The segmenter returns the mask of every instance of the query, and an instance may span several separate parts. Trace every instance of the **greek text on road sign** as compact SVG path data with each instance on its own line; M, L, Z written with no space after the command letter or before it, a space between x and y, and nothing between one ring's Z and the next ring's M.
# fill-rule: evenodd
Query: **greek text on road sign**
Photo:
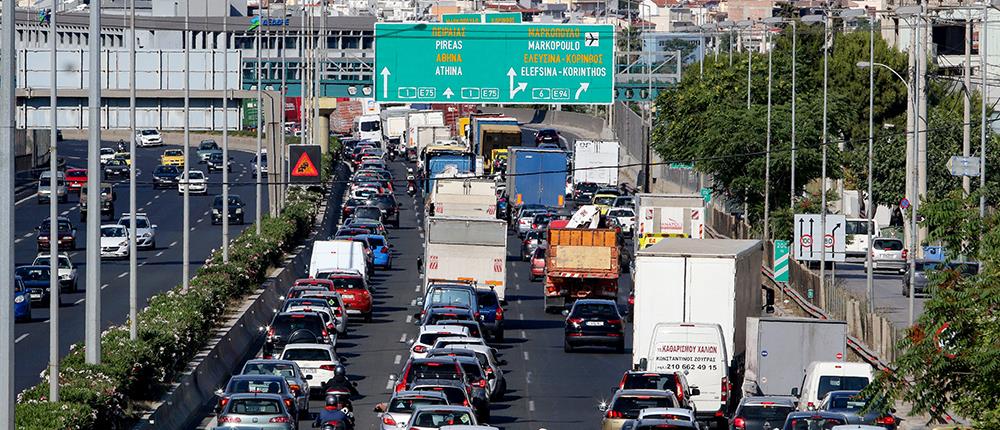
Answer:
M826 228L824 233L822 229L822 215L806 214L795 214L794 219L794 237L793 246L794 256L797 261L821 261L825 250L825 260L833 262L844 262L846 257L846 237L845 232L846 220L844 215L836 215L830 214L826 215ZM817 245L815 238L822 234L823 240L823 248Z
M498 103L610 104L613 100L614 70L614 26L574 24L375 23L375 72L375 95L378 102Z

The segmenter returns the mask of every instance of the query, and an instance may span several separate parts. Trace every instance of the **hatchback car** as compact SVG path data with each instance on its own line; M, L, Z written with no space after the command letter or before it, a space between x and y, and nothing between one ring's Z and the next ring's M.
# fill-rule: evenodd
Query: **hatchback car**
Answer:
M221 154L221 150L218 144L213 140L209 139L207 140L202 140L199 145L196 151L196 154L200 163L205 163L211 155L217 153Z
M14 318L15 322L26 322L32 320L32 310L30 294L26 287L24 285L20 277L15 276L15 281L13 295L13 302Z
M206 167L209 173L216 171L221 171L226 168L228 172L232 172L232 162L227 163L223 156L222 152L214 152L209 154L205 159ZM232 161L232 157L230 157L230 161Z
M835 426L847 424L847 418L842 414L824 411L802 411L800 412L792 412L786 418L781 430L802 430L829 429Z
M503 342L504 338L504 309L498 295L494 289L487 289L477 288L476 291L479 314L479 322L484 332L484 336L488 336L494 341L499 342Z
M330 343L329 333L320 315L315 313L306 313L278 313L267 328L265 342L263 348L263 358L271 358L280 354L288 343Z
M408 422L413 412L417 407L425 405L433 406L438 405L448 405L448 400L444 393L435 391L402 391L393 394L388 402L376 406L375 410L381 422L380 430L397 430Z
M175 187L177 184L177 179L181 173L181 169L174 165L159 165L153 170L152 175L153 183L152 185L154 189Z
M535 142L536 146L540 145L544 143L554 143L558 145L560 140L559 132L557 130L549 128L538 130L535 134Z
M128 229L123 226L116 224L109 224L107 225L102 225L100 229L100 254L101 258L126 258L129 254L129 246Z
M847 418L848 424L873 425L886 429L895 430L899 421L892 415L881 411L886 408L880 407L861 395L860 391L852 390L838 390L828 392L817 409L842 414ZM870 407L869 411L864 410Z
M160 158L160 165L168 165L180 167L183 167L185 163L184 153L183 150L177 149L169 149L164 151Z
M57 230L56 238L59 250L76 250L76 241L77 231L75 227L69 219L64 217L57 217ZM47 217L36 229L37 233L36 239L37 245L37 250L40 252L49 250L52 237L50 230L50 218Z
M466 406L452 405L447 406L439 405L423 405L417 407L413 412L410 419L404 427L410 430L438 430L445 426L464 425L478 425L473 410Z
M351 218L357 218L377 220L381 221L383 214L381 210L378 207L369 205L359 205L352 208L350 212Z
M371 322L373 318L373 303L371 290L366 286L363 275L355 273L338 273L334 272L326 276L326 279L332 282L333 289L340 294L348 314L360 314L366 322Z
M299 410L295 395L291 390L287 381L284 377L276 375L234 375L230 379L225 388L217 393L219 400L215 407L215 412L218 413L227 405L233 395L244 393L262 393L277 394L282 397L285 404L291 414L296 417L303 417L308 412Z
M533 230L528 232L527 232L522 241L521 248L521 257L523 261L530 261L536 249L547 246L547 232L540 230Z
M701 394L697 387L691 387L684 372L660 372L638 371L626 371L619 382L618 389L645 389L668 390L672 391L677 398L679 407L689 409L694 409L692 398Z
M291 361L254 359L246 362L239 374L242 375L274 375L284 377L296 399L297 407L298 411L308 411L309 405L309 382L297 364Z
M392 250L393 246L388 243L386 236L374 234L368 234L364 235L356 236L365 240L372 251L373 261L374 266L387 270L392 270Z
M71 168L66 170L66 176L67 186L70 191L78 191L87 181L87 170L80 168Z
M529 280L532 281L537 281L545 277L546 258L547 248L544 246L535 247L533 254L532 252L530 259Z
M777 396L753 396L743 398L729 421L729 429L734 430L753 430L776 429L781 427L789 414L795 411L795 403L794 398Z
M217 428L231 428L238 429L251 428L263 430L294 430L297 424L295 418L286 406L281 396L277 394L257 393L247 393L243 394L234 394L218 415L217 420Z
M184 194L186 188L189 194L207 194L207 178L203 171L197 170L189 170L187 180L182 173L178 178L178 194Z
M582 182L574 185L574 190L573 194L574 200L588 202L592 200L594 194L600 186L598 184L590 182Z
M21 281L21 285L27 292L30 300L45 306L49 306L51 293L50 286L50 266L45 266L35 265L33 266L20 266L15 268L15 276L19 277Z
M635 214L632 208L613 208L608 211L607 219L609 226L617 228L624 235L630 237L633 233L635 222Z
M336 367L341 364L340 360L335 351L333 345L327 344L296 343L285 346L280 358L282 360L295 362L308 380L312 381L310 387L313 392L323 392L334 377Z
M388 193L376 195L370 198L369 204L379 208L382 212L381 221L395 228L399 228L400 224L399 204L391 193L391 188Z
M163 145L163 140L161 135L158 130L152 129L145 129L136 131L135 140L136 145L140 147L150 147Z
M78 271L68 254L60 253L57 258L58 264L58 273L61 291L74 293L78 291ZM49 254L38 254L33 261L31 265L36 266L50 266Z
M114 158L114 159L107 161L102 168L103 174L103 178L106 180L119 179L128 178L130 170L129 164L124 159Z
M906 270L907 263L908 251L905 247L902 240L893 238L874 238L871 251L872 255L872 261L871 266L873 271L884 270L890 270L902 273ZM866 260L865 267L867 268L868 264Z
M575 302L570 310L563 312L566 317L565 324L564 348L565 352L573 352L576 347L596 345L614 347L618 353L623 353L625 349L623 318L620 314L615 302L610 300L584 299Z
M638 419L641 410L649 408L676 408L678 402L673 392L665 390L618 390L609 402L599 405L599 409L603 414L601 430L620 430L626 420Z
M140 249L156 249L156 242L157 224L152 224L147 214L141 212L136 215L136 246ZM125 212L119 219L118 224L128 229L130 226L131 215Z

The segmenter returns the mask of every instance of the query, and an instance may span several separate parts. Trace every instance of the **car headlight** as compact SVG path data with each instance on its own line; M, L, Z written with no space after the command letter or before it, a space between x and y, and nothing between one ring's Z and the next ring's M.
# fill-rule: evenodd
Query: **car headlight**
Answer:
M215 209L213 208L212 212L214 215L218 215L222 213L221 212L219 209Z
M119 247L123 247L128 245L128 241L124 241L119 243Z
M147 232L142 235L143 238L148 238L152 237L152 234L148 232Z
M68 280L71 278L70 274L61 274L63 275L59 275L59 278L64 280Z
M19 295L14 298L14 302L18 304L22 303L25 301L25 297L23 295Z
M241 208L237 208L235 211L236 214L241 214L243 213L243 209Z

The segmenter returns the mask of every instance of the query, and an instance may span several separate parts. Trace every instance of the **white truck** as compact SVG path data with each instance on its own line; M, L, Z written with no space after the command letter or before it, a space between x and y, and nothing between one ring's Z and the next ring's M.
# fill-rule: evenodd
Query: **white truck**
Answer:
M437 280L456 280L476 283L477 288L491 288L495 290L500 300L505 300L506 275L506 223L495 218L434 216L426 218L426 233L424 249L424 272L423 287L425 293L429 282Z
M407 114L414 111L412 109L397 107L393 107L382 110L380 115L382 119L383 123L382 129L387 145L395 150L399 151L403 148L400 147L407 128Z
M635 216L636 220L633 244L634 252L653 244L663 237L683 237L701 239L706 237L704 225L706 213L702 196L695 194L651 194L641 193L636 195L635 202Z
M745 375L742 387L745 396L764 395L789 396L794 388L799 388L807 369L812 362L846 362L847 346L847 323L843 321L785 317L749 317L746 322L746 356Z
M445 144L452 142L457 146L462 146L456 141L451 139L451 129L443 125L424 125L413 128L415 135L415 150L419 159L425 148L442 142Z
M574 144L573 160L574 164L573 179L574 184L587 182L611 186L618 186L618 172L620 143L615 141L595 141L577 140Z
M312 278L325 272L342 271L354 271L364 276L367 284L370 271L362 243L348 240L333 240L329 241L314 241L313 248L308 269L308 276Z
M496 218L496 183L491 180L467 179L465 180L435 180L429 201L428 216L454 216Z
M409 112L406 116L406 132L404 138L406 145L406 155L410 161L415 161L419 152L417 148L417 127L424 126L445 126L444 114L442 111L428 110Z

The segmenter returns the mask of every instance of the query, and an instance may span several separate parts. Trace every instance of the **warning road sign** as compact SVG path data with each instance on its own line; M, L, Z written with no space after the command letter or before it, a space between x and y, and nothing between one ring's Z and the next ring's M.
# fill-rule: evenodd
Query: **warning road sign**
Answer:
M290 173L290 178L292 183L316 183L320 182L320 168L317 162L321 160L321 150L319 145L289 145L289 160L295 160Z

